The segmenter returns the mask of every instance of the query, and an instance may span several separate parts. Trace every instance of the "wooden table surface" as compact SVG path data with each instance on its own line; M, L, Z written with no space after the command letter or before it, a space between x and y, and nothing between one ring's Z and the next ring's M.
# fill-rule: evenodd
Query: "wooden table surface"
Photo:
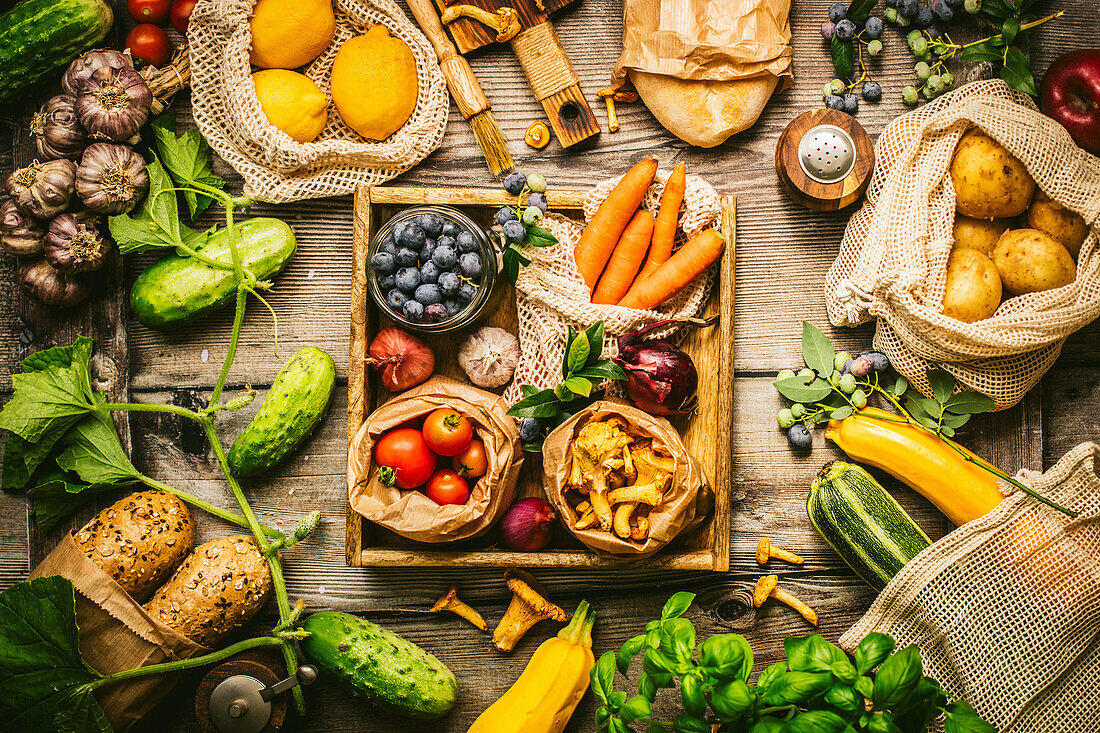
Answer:
M738 200L733 478L733 503L732 553L730 573L539 572L555 600L569 608L586 597L600 614L595 633L597 656L636 634L675 590L699 594L690 616L703 636L737 630L753 642L758 671L781 655L783 637L811 630L799 616L779 604L756 611L744 604L744 593L760 574L751 551L762 534L806 557L803 567L776 567L782 583L819 610L822 633L834 640L864 612L875 596L814 533L804 513L805 491L814 473L840 453L817 437L812 455L792 454L772 418L781 401L769 383L776 371L800 363L800 323L804 318L826 329L845 349L867 348L873 329L829 329L822 295L823 276L836 254L849 211L825 215L800 208L779 189L772 161L777 137L790 118L821 104L821 87L833 74L818 29L830 0L795 0L792 12L795 86L773 98L755 127L712 150L692 149L659 127L643 105L620 105L621 132L601 135L595 144L564 151L555 142L541 152L522 145L522 131L541 114L514 57L508 49L489 50L472 60L521 170L543 173L553 188L584 188L652 152L665 168L680 162ZM312 508L322 510L322 526L309 540L284 553L290 596L305 599L310 610L335 609L361 614L424 646L454 670L460 681L460 702L443 722L402 722L371 710L332 684L319 684L309 691L310 713L297 729L312 731L465 731L471 721L513 682L536 647L557 628L539 625L508 656L493 649L487 637L456 617L431 615L426 610L449 584L458 583L464 596L494 624L509 601L500 570L350 569L344 564L345 446L351 235L351 196L278 206L256 205L252 214L280 216L294 227L301 247L268 298L280 317L279 355L272 354L270 317L259 307L250 307L230 384L233 390L269 384L284 359L307 344L332 354L341 380L328 419L278 476L245 484L260 520L286 529ZM87 315L63 319L44 314L10 287L0 288L0 391L11 392L10 375L26 354L86 332L100 341L99 373L113 392L141 402L166 402L178 388L210 389L225 352L232 315L228 311L171 335L152 332L131 319L122 330L111 326L125 317L117 293ZM1018 407L974 421L962 437L974 449L1007 470L1048 468L1071 447L1100 433L1100 327L1093 325L1070 337L1055 366ZM184 453L174 419L134 412L131 421L134 460L141 471L226 506L233 504L211 456ZM604 86L621 48L621 4L615 0L586 0L557 20L557 26L588 95ZM443 147L399 180L433 187L491 184L469 128L453 108ZM29 525L23 496L0 493L0 589L22 579L56 542ZM1093 0L1056 0L1039 5L1043 12L1066 9L1065 17L1034 32L1033 66L1038 75L1066 49L1100 45ZM875 64L886 95L880 105L863 104L858 119L874 137L901 112L900 87L910 81L913 60L896 30L887 28L885 56ZM199 731L191 711L197 676L191 675L138 731ZM951 529L947 521L916 493L885 480L911 516L935 539ZM0 145L0 171L30 160L20 109L0 111L10 130ZM200 540L231 533L220 521L196 512ZM256 407L220 419L219 430L230 442ZM569 731L593 731L591 695L576 712ZM129 257L123 275L128 284L152 258ZM14 259L0 256L0 279L13 283ZM180 128L193 128L185 98L180 106ZM253 624L268 629L275 614L268 609ZM218 170L239 187L239 179L222 163Z

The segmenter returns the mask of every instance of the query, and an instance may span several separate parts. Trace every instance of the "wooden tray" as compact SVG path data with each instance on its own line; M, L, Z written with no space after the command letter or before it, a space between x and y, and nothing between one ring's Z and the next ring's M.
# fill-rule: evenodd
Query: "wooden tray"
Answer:
M346 562L350 566L575 567L639 567L663 569L728 571L729 567L731 508L730 504L733 391L733 337L735 246L735 197L722 196L721 230L727 242L716 284L704 314L720 314L717 326L691 331L682 346L692 357L700 374L699 407L695 415L673 420L691 454L699 460L715 493L715 508L702 527L678 539L649 559L635 560L597 556L560 526L552 543L543 551L528 554L507 549L495 528L482 537L449 543L429 544L408 540L363 518L348 505L346 528ZM375 333L391 323L380 315L367 290L368 264L366 254L372 233L397 212L412 205L435 204L455 206L486 226L499 206L514 204L516 198L498 189L361 187L355 193L351 301L351 331L348 384L348 439L349 445L368 415L391 396L365 364L366 351ZM517 332L514 288L501 278L481 321L473 326L493 325ZM466 381L455 357L463 332L420 336L436 351L436 372ZM517 498L543 495L539 454L528 454L517 489ZM547 195L551 210L579 219L585 193L580 191L552 191Z

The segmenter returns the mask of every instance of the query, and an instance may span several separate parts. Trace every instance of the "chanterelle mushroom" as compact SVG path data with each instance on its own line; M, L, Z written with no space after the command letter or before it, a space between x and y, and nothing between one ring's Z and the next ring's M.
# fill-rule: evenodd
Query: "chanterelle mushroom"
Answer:
M493 632L493 644L502 651L511 651L526 632L539 621L550 619L563 623L568 620L568 616L563 609L549 601L545 590L529 572L522 570L508 570L505 574L506 584L513 593L513 598L505 614Z
M614 508L613 529L616 535L624 539L631 538L639 534L644 538L648 533L648 521L646 531L639 531L635 524L634 514L640 502L654 507L660 504L667 486L675 469L675 461L670 457L659 456L653 449L651 441L640 441L629 448L630 462L635 471L634 483L628 486L617 488L609 492L608 501Z
M633 440L621 427L621 421L613 419L605 421L591 421L581 428L571 447L573 463L571 468L570 485L582 493L587 493L599 523L605 532L612 528L613 517L608 497L608 475L624 467L624 453Z

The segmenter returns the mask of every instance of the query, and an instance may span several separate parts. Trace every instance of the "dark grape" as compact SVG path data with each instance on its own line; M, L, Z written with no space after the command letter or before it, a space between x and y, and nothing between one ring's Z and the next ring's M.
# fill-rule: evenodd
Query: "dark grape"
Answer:
M482 272L482 262L480 256L473 252L467 252L460 256L458 262L458 266L461 273L465 278L475 279L479 278Z

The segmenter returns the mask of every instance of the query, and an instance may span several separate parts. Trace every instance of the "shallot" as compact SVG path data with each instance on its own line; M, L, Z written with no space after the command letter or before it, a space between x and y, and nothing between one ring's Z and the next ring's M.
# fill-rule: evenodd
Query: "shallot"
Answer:
M380 331L369 346L367 363L377 371L384 386L391 392L403 391L426 381L433 373L435 366L435 358L431 348L414 336L394 325Z
M523 552L533 552L543 549L552 539L556 514L553 508L544 500L537 498L525 498L513 503L501 521L501 533L503 541L512 549Z
M490 388L502 386L511 380L520 356L518 337L504 329L495 327L482 327L465 338L459 347L458 362L473 383L479 387Z
M661 415L676 415L689 413L695 407L698 374L692 359L687 353L664 339L645 340L646 335L667 325L672 321L664 320L626 333L618 339L619 353L614 360L627 374L625 390L630 399L640 408L652 414Z

